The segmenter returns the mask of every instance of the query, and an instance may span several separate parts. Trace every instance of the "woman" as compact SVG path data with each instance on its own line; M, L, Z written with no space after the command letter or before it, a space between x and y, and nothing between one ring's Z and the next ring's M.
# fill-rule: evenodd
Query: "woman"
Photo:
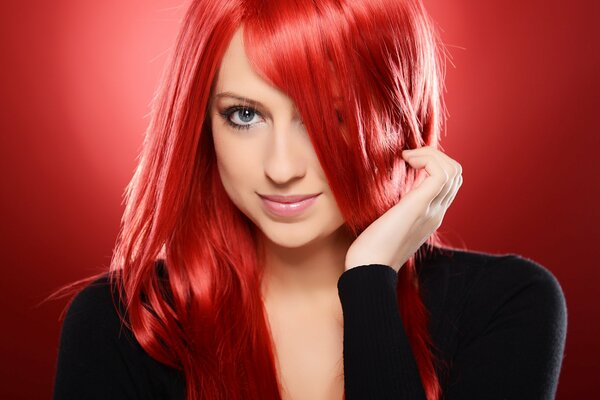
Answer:
M61 336L53 398L286 399L551 399L555 394L565 341L566 307L560 285L545 267L515 254L495 255L444 247L436 231L462 183L462 166L438 149L443 120L441 47L421 2L405 0L320 1L192 0L182 26L172 61L158 92L138 167L126 193L126 208L109 272L86 279L69 288L80 290L70 305Z

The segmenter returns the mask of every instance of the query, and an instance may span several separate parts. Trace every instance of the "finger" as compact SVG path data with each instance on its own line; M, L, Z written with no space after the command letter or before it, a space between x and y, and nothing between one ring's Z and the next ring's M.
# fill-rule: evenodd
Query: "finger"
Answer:
M458 188L462 182L462 166L456 161L439 149L429 146L423 147L423 153L428 153L440 159L446 170L449 174L450 178L444 188L432 203L432 206L440 205L446 209L452 201L457 192Z
M444 187L437 197L432 201L432 206L436 207L435 206L443 204L445 198L446 200L455 188L456 178L461 170L460 164L448 156L443 152L439 149L428 146L425 151L430 153L433 157L437 157L440 161L441 164L447 173L449 178Z
M443 160L449 163L453 166L455 172L452 176L458 175L462 173L462 166L455 160L450 157L444 152L441 149L430 146L422 146L422 147L410 150L408 154L415 155L419 155L430 154L435 155L439 157Z
M452 189L444 198L441 203L442 207L446 208L450 207L449 206L453 201L459 189L462 185L463 179L462 175L458 175L455 179L453 185L452 184Z
M448 178L447 173L441 165L438 159L429 155L411 156L413 155L405 157L406 161L414 168L419 169L424 169L429 174L419 185L412 189L410 191L407 195L412 193L412 196L419 196L428 205L439 195L447 182Z
M452 160L448 157L442 157L442 153L434 149L428 148L421 151L419 155L413 155L415 152L409 152L407 158L412 159L418 157L429 157L435 159L444 171L446 179L441 189L438 193L431 201L431 206L435 207L441 204L442 200L451 192L455 175L457 171L456 166L457 163Z

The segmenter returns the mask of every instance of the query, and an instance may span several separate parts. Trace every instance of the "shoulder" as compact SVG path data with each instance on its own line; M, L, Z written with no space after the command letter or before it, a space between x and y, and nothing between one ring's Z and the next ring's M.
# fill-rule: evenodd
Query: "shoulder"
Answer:
M456 280L461 281L464 289L477 286L496 287L504 289L508 287L515 288L515 285L522 288L532 285L541 286L557 295L563 295L562 289L557 279L550 270L538 262L521 255L512 253L495 254L479 251L436 247L430 255L420 264L420 272L425 279L437 279Z
M458 256L478 260L487 260L479 270L475 269L473 273L481 284L486 286L499 287L504 289L508 286L515 288L517 290L525 290L529 287L533 286L543 290L553 297L564 297L563 291L555 275L547 268L538 262L526 257L522 255L512 253L506 254L491 254L480 252L463 252Z
M478 325L482 328L500 313L517 313L534 311L546 315L548 319L558 321L563 326L566 322L566 300L560 283L550 270L538 262L518 254L511 253L495 254L478 251L446 248L438 248L423 262L422 269L425 289L437 292L429 294L435 297L441 295L440 290L444 293L447 310L455 313L456 318L473 325Z
M76 311L81 308L95 307L109 296L110 296L110 287L108 273L105 273L86 285L73 297L69 309L73 311Z
M116 286L119 274L111 272L106 272L82 288L72 299L69 304L65 323L69 320L74 320L80 323L90 323L96 325L96 328L102 327L111 328L125 324L129 324L126 309L118 294L118 290ZM165 269L164 260L157 260L155 266L157 273L160 278L164 278L165 274Z
M141 346L129 326L128 316L119 298L117 289L110 279L107 273L88 284L73 297L68 307L61 331L55 382L55 398L134 398L153 398L158 395L167 398L183 398L184 383L183 376L178 371L167 366L152 358Z
M171 374L170 368L153 359L143 347L132 330L129 317L129 313L120 297L116 283L118 278L111 280L110 273L106 272L80 289L72 298L67 308L60 335L59 358L75 362L79 365L85 364L90 368L100 368L108 365L115 369L118 364L130 371L136 370L135 375L145 375L162 376L155 381L162 381L165 369L169 370L167 375ZM149 329L150 334L154 333Z
M90 339L94 338L107 340L121 336L125 330L120 317L118 310L123 311L122 305L117 299L116 289L111 284L108 273L105 274L83 287L72 299L68 307L63 326L63 333L71 332L78 335L88 333L93 335Z

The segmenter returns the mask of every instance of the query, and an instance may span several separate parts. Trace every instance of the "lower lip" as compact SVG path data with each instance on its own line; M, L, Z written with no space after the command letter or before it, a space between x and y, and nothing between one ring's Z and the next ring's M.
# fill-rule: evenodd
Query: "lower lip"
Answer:
M263 198L261 198L264 205L266 209L276 215L284 217L291 217L299 215L312 205L316 200L319 195L294 203L281 203L273 201Z

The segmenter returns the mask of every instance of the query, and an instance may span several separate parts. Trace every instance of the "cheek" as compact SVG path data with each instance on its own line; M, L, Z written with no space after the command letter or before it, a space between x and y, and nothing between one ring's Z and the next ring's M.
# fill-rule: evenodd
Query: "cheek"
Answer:
M219 174L224 187L232 199L237 195L234 193L253 190L253 184L256 180L255 174L259 167L248 142L233 137L234 134L226 132L219 132L214 138L214 144Z

